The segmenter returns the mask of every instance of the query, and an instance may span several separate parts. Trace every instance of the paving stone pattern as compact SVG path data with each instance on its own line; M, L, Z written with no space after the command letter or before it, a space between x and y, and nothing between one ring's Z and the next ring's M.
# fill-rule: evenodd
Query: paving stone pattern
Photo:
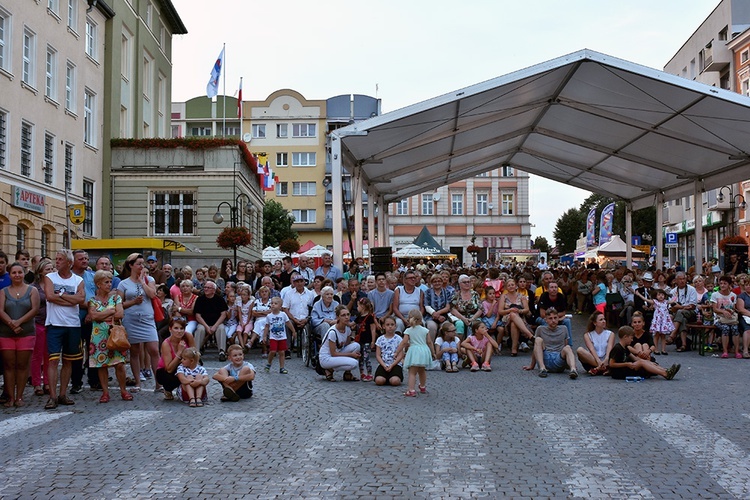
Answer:
M372 382L326 382L297 359L287 360L289 375L278 374L278 361L270 373L258 372L253 399L236 403L219 403L220 387L213 381L209 386L209 405L194 409L145 389L131 402L121 401L115 389L109 404L97 404L100 393L87 390L73 397L77 405L44 412L44 400L27 393L28 406L21 409L0 409L0 498L535 498L750 498L750 450L744 430L750 423L746 381L750 375L750 361L699 356L696 352L677 354L670 347L670 356L658 358L662 364L682 363L682 369L673 382L657 378L635 383L585 376L573 381L564 374L551 374L545 380L520 368L529 362L529 354L494 357L492 372L428 373L428 394L412 398L402 397L403 388L376 388ZM221 366L214 351L204 357L210 374ZM583 318L574 317L575 345L581 345ZM246 358L261 370L264 363L256 350Z

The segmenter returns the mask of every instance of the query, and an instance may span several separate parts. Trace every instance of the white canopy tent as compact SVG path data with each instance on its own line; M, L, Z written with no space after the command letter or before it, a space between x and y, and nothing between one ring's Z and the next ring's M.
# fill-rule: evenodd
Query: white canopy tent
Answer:
M622 240L619 235L613 235L609 241L599 246L597 251L597 255L613 258L618 258L622 259L626 257L629 250L634 258L644 258L647 254L637 249L633 249Z
M342 204L341 174L344 167L353 174L354 189L368 192L368 213L374 213L374 201L379 207L378 235L387 235L387 204L507 165L534 174L628 202L626 213L626 241L630 241L632 211L683 196L695 195L693 215L698 222L702 217L702 192L745 178L750 166L750 98L585 49L578 52L341 128L331 134L333 212L340 213ZM354 200L356 255L360 255L363 229L361 196ZM340 265L342 250L340 217L333 217L333 246L335 258ZM695 224L696 241L702 241L702 224ZM661 235L661 210L657 210L657 235ZM695 258L698 263L702 258L702 248L698 243ZM374 225L369 224L369 240L374 241ZM661 262L661 248L658 244L657 262Z

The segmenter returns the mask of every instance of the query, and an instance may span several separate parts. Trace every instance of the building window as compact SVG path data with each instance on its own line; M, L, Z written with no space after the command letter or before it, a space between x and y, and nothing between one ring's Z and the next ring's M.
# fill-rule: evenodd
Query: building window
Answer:
M166 109L167 105L166 98L166 85L167 77L159 71L157 89L157 137L165 137L166 131Z
M40 253L43 257L47 257L49 255L50 235L49 229L42 228L41 234L40 247Z
M422 215L434 215L433 198L433 194L421 194Z
M154 192L152 200L153 207L151 224L155 235L194 235L195 209L195 192Z
M276 184L276 195L279 196L288 196L288 183L286 182L279 182L277 183Z
M73 32L77 32L77 8L78 0L68 0L68 8L67 25Z
M44 182L49 185L53 184L54 161L54 136L48 133L45 133L44 152Z
M316 182L293 182L293 196L316 196Z
M477 178L485 178L489 177L489 172L483 172L476 175Z
M265 138L266 136L266 125L264 124L252 124L252 137L255 138Z
M131 79L132 57L131 49L132 43L132 35L128 32L123 32L121 39L121 77L129 81Z
M292 211L296 224L297 223L304 223L311 224L316 222L316 209L296 209Z
M409 215L408 210L408 199L404 199L397 202L395 203L396 207L396 215Z
M488 215L488 193L478 193L476 196L476 215Z
M10 72L10 56L11 52L10 48L11 44L11 16L4 10L0 9L0 68Z
M24 226L18 223L17 228L17 241L16 252L26 248L27 230L28 229Z
M276 166L279 167L284 167L288 166L288 153L277 153L276 156Z
M58 17L59 17L59 0L48 0L48 10L53 13Z
M94 60L96 60L97 52L96 54L97 36L97 26L92 20L87 18L86 22L85 33L85 51L88 56Z
M35 53L36 35L27 28L24 31L23 38L22 59L23 57L22 72L22 81L28 85L33 87L35 83Z
M746 79L741 82L741 91L742 95L750 96L750 79Z
M48 46L46 55L45 74L45 95L52 100L56 100L57 82L57 53L53 48Z
M513 215L514 213L513 198L513 194L502 194L502 215Z
M149 1L148 0L147 4L145 20L144 21L147 28L151 29L153 17L153 4Z
M741 52L740 60L741 58L741 63L746 63L750 58L750 50L745 50Z
M316 165L316 152L304 152L302 153L293 153L292 164L293 167L311 167Z
M287 138L288 136L288 125L286 124L278 124L276 125L277 131L277 138Z
M93 215L94 193L94 183L90 181L84 180L83 183L83 194L85 210L85 215L82 228L85 235L93 235Z
M148 53L144 53L143 59L142 90L143 98L150 101L152 93L152 88L151 88L153 79L152 68L153 67L152 62L153 58Z
M502 166L501 175L503 177L513 177L514 175L514 170L512 166L508 165L504 165Z
M8 115L6 111L0 110L0 168L5 169L7 164L7 121Z
M212 135L212 131L210 127L192 127L191 130L191 136L210 136Z
M302 137L316 137L316 124L312 123L307 123L305 124L293 124L293 137L297 138Z
M95 131L96 127L95 122L96 115L95 100L95 95L90 91L87 88L84 93L84 142L91 146L96 146L96 140Z
M25 122L22 122L21 129L21 174L27 177L31 176L32 155L33 147L33 126Z
M71 112L75 112L75 83L76 75L75 66L69 61L68 61L66 69L65 103L65 108Z
M463 199L463 194L451 194L451 215L463 215L464 211L463 205L464 205Z
M65 191L69 193L72 187L73 169L73 145L66 143L65 146L65 166L64 164L65 172Z

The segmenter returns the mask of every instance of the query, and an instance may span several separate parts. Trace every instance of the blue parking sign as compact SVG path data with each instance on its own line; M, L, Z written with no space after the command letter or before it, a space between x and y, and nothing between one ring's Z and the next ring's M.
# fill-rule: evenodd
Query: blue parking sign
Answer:
M677 248L678 244L678 234L676 233L666 233L666 248Z

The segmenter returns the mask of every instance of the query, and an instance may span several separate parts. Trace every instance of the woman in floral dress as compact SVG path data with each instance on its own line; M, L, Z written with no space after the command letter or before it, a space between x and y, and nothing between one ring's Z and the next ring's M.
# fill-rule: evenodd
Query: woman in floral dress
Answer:
M89 349L89 369L98 369L98 374L103 393L98 402L107 403L110 399L108 387L108 368L114 366L116 376L123 400L130 401L134 397L126 391L126 380L125 357L123 352L108 350L106 346L109 335L110 327L115 320L122 320L123 314L122 299L118 293L111 290L112 284L112 275L109 271L99 270L94 274L94 281L97 291L95 295L89 300L88 309L92 319L92 334Z

